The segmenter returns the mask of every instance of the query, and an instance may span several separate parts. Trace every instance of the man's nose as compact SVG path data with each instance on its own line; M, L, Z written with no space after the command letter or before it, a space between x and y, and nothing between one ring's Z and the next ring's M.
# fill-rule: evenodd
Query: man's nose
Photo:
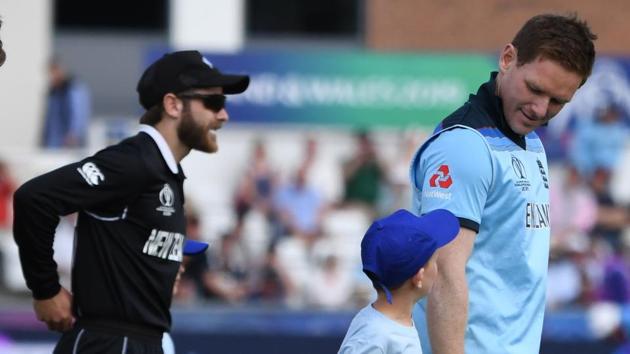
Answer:
M224 108L217 114L217 118L222 121L225 122L229 121L229 115L226 109Z
M546 117L548 112L549 104L550 100L549 97L541 96L540 96L535 101L532 109L536 116L535 118L538 119L542 119Z

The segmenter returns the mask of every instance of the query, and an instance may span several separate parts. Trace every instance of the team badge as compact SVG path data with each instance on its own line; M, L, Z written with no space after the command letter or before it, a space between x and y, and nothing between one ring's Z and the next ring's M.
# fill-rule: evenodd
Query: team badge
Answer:
M520 159L513 155L512 154L511 159L512 166L516 179L515 177L514 185L518 188L520 188L522 192L528 191L531 186L530 182L527 178L526 170L525 166Z
M545 169L544 168L542 163L539 158L538 160L537 158L537 162L543 183L545 188L548 189L549 189L549 184Z
M518 158L512 155L512 166L516 176L520 179L527 179L524 165L523 164Z
M161 211L164 216L168 216L172 215L175 211L173 207L174 201L174 194L172 190L168 184L165 184L159 193L159 200L162 206L157 207L156 210Z
M99 168L95 164L91 162L87 162L77 170L87 183L91 186L96 186L105 179Z

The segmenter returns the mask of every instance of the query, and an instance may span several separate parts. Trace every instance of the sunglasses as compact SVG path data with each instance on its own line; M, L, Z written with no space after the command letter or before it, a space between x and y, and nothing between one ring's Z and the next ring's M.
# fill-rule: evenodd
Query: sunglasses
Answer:
M199 94L193 93L189 94L184 94L176 96L181 99L201 99L205 108L211 110L216 113L220 112L221 110L225 108L226 102L226 96L222 94Z

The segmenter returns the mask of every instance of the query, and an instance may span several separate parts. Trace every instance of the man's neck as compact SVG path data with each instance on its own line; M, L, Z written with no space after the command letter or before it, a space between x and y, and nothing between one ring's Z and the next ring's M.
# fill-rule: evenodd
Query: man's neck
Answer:
M187 156L191 149L191 148L182 143L177 134L176 128L169 126L170 122L162 120L162 121L155 125L154 127L163 137L170 149L177 163L179 164L183 158Z

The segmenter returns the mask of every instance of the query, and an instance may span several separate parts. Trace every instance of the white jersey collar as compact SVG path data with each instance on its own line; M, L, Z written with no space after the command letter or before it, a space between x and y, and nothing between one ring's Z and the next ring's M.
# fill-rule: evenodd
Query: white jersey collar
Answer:
M173 174L178 174L178 166L175 159L173 154L161 133L153 127L149 125L144 124L140 124L140 132L143 132L147 134L154 140L158 147L164 160Z

